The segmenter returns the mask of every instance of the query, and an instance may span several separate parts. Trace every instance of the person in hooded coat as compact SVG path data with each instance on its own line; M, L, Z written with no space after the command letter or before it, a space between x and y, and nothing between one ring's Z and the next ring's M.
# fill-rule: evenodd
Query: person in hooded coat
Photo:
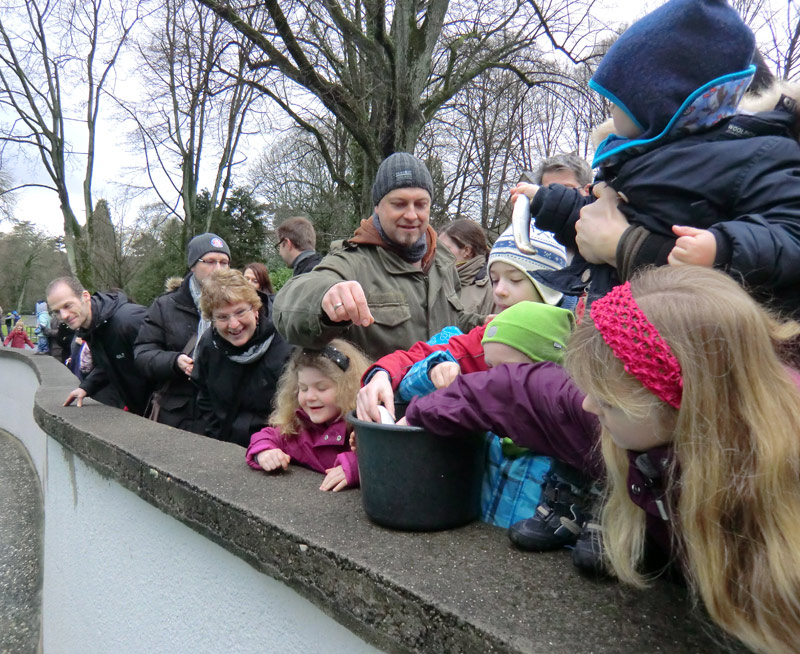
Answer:
M80 408L85 397L95 397L110 387L114 389L120 400L117 404L138 415L143 415L151 391L148 383L136 369L134 364L133 345L146 313L146 307L130 302L123 292L114 292L89 294L77 279L70 277L59 277L50 283L46 292L48 304L71 329L90 346L94 367L78 387L69 394L65 402L65 407L75 401Z
M251 435L267 425L279 378L292 349L275 329L272 319L272 302L270 297L257 291L239 270L220 269L212 273L203 284L200 302L203 318L211 322L212 327L203 334L197 346L191 378L198 387L197 403L200 415L206 426L205 434L210 437L248 447Z
M135 361L138 370L147 377L155 390L148 416L160 423L204 435L206 426L200 417L196 406L197 386L190 381L197 344L210 323L202 319L199 304L202 284L217 268L230 266L230 251L226 242L216 234L206 233L194 237L187 246L187 266L189 271L177 287L155 299L150 307L137 337L134 349Z

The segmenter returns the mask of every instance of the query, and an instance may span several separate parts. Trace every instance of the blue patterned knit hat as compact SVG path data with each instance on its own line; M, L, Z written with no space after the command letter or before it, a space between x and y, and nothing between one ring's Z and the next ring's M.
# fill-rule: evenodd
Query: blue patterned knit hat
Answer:
M598 146L593 165L597 166L603 159L624 148L651 143L669 134L679 121L690 124L687 131L699 131L732 114L756 70L751 64L755 49L754 35L726 0L671 0L635 23L619 37L602 60L589 83L590 87L623 110L642 133L633 140L612 136Z
M498 238L494 244L488 258L487 265L490 270L492 264L499 261L510 265L522 271L528 276L545 303L552 305L557 305L563 297L561 293L545 285L533 278L532 273L536 271L552 271L564 268L567 262L565 247L556 241L552 233L538 230L532 220L530 226L530 241L536 252L532 254L523 253L518 248L513 235L513 227L509 226Z

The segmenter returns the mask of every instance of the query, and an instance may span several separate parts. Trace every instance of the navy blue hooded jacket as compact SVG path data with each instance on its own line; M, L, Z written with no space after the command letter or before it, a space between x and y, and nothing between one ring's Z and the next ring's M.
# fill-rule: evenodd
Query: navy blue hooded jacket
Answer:
M777 110L751 115L739 114L724 120L710 130L670 141L647 152L624 158L601 168L597 181L604 181L629 200L619 207L633 226L641 226L650 233L633 266L663 265L676 240L670 226L677 224L710 230L716 238L717 250L715 265L740 280L757 299L796 316L800 314L800 145L794 137L797 118L794 101L783 97ZM540 189L530 207L539 229L552 231L561 243L576 250L575 227L581 208L592 201L572 189L556 185ZM570 266L562 271L537 273L542 282L566 293L579 294L587 287L583 274L590 269L589 300L602 296L619 281L615 267L589 264L578 255Z

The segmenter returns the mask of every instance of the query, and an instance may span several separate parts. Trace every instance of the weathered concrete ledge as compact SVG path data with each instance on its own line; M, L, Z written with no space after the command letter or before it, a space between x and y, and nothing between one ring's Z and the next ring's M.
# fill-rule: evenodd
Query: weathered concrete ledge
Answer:
M35 399L35 419L44 431L101 473L250 563L257 569L287 584L362 638L389 652L511 652L546 653L727 652L716 634L693 611L682 589L664 581L643 593L609 582L597 582L579 576L566 553L524 554L512 548L503 530L477 523L456 530L434 533L404 533L387 530L370 523L364 514L358 489L330 495L319 491L320 475L295 467L280 475L259 474L245 466L244 449L167 427L90 402L81 409L60 406L73 383L68 372L51 359L4 351L0 355L22 358L36 370L41 384Z

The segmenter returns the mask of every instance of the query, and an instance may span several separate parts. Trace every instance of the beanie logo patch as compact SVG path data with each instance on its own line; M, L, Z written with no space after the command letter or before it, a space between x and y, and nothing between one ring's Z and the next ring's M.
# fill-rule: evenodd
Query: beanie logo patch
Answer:
M398 171L395 174L395 180L396 184L403 186L404 185L411 185L413 182L413 172L409 169Z
M210 242L211 246L215 247L216 248L222 248L224 247L224 243L221 238L215 237L213 238L212 238Z

